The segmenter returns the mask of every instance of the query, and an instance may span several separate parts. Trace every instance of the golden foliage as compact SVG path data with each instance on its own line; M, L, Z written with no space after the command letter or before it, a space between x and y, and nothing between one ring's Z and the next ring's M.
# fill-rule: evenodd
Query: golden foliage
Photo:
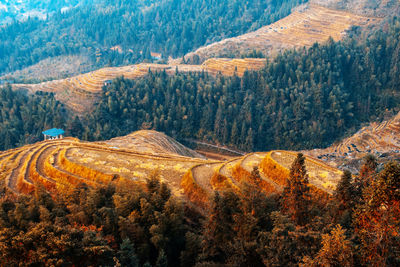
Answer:
M183 175L181 182L181 185L184 190L185 193L189 199L191 201L202 207L207 207L209 198L206 192L201 186L197 184L193 177L192 168L187 172L187 173Z

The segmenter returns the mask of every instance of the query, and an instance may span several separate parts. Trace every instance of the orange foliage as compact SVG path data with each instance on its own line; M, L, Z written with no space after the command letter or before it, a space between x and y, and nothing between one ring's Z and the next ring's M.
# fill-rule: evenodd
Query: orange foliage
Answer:
M239 181L245 181L245 182L259 186L261 190L268 194L268 193L272 193L277 191L275 187L271 184L264 180L256 177L252 177L250 173L243 168L240 163L233 168L232 173L233 177L235 178Z
M260 166L260 171L266 176L274 181L278 184L284 186L285 186L290 173L290 171L286 168L277 163L276 161L271 158L271 153L273 152L271 152L261 161Z
M52 181L42 176L37 168L37 162L39 157L47 147L45 144L39 149L37 150L36 151L32 158L27 162L26 163L29 169L28 171L29 173L29 177L36 183L42 184L46 190L53 192L56 190L56 184Z
M189 200L204 208L207 207L208 201L208 195L204 189L196 183L196 182L193 177L192 168L182 177L181 184L181 185L184 190L185 194L188 196Z
M274 181L279 185L286 186L287 182L290 172L290 170L284 167L275 161L271 156L272 152L271 152L260 162L260 171L266 176ZM311 184L308 184L310 190L311 196L312 194L314 200L324 204L331 196L330 194L323 190ZM321 166L327 167L316 161L307 158L306 161L310 161Z
M221 174L220 171L223 166L228 163L228 162L218 167L217 171L216 169L210 180L211 185L212 185L214 190L222 190L230 188L235 190L235 191L239 192L240 190L233 182L231 179Z
M44 170L49 177L53 177L58 182L56 183L60 183L64 185L74 186L74 187L82 183L85 183L91 186L94 186L99 185L95 182L90 180L86 180L68 173L62 171L56 168L50 163L50 159L48 158L47 158L44 163Z

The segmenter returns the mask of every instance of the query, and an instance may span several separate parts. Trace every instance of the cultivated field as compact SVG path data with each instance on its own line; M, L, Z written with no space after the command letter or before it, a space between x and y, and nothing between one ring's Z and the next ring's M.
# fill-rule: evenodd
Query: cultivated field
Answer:
M279 51L289 48L297 47L310 46L316 42L321 43L326 42L331 37L335 40L341 40L351 26L364 26L380 20L376 18L362 16L347 12L323 7L315 4L310 4L294 12L288 16L270 25L263 27L256 31L252 32L236 37L222 40L222 41L200 48L194 52L190 53L184 57L188 60L192 60L196 54L202 62L209 58L219 58L221 55L232 54L236 56L256 50L268 55L274 54Z
M110 183L123 183L128 181L143 184L153 173L158 173L161 180L169 185L174 195L187 198L198 205L203 207L207 205L214 192L229 188L241 192L242 181L258 186L267 194L282 191L289 173L288 169L297 153L282 151L262 152L252 153L225 161L208 160L161 133L153 131L140 131L123 137L115 138L105 142L83 142L73 138L68 138L57 140L49 140L7 151L0 152L0 178L4 180L8 188L15 192L31 193L40 185L54 193L70 190L83 183L93 187ZM315 188L324 194L332 192L341 172L318 161L308 157L306 164L310 174L311 187ZM251 175L257 167L259 172Z
M399 113L390 120L379 123L375 122L359 130L357 133L350 137L345 139L341 142L333 145L325 149L317 149L305 152L306 153L315 157L323 158L338 157L345 157L360 158L369 153L400 153L400 113Z
M250 71L254 71L262 69L266 64L266 60L257 58L236 59L220 58L212 58L207 60L202 64L202 68L209 73L214 74L214 75L220 73L226 76L232 76L236 74L237 76L242 77L246 70Z
M261 69L265 64L265 60L259 59L211 59L202 65L175 65L153 64L142 64L119 67L105 68L84 74L64 79L45 82L37 84L13 84L13 89L25 89L32 93L39 91L50 92L54 93L57 100L65 104L70 109L79 114L90 111L94 104L98 99L101 93L102 88L106 82L115 78L123 76L129 79L133 79L145 76L149 70L154 71L161 71L165 70L168 74L174 74L177 70L180 72L200 72L205 71L215 75L220 72L226 75L235 75L242 76L245 70L254 70Z
M175 141L168 144L169 137L162 134L149 131L148 135L152 139L159 142L152 144L148 142L137 149L124 136L121 141L116 138L112 140L110 144L104 143L94 143L82 142L73 138L67 138L59 140L49 140L12 150L1 152L0 157L1 178L5 179L7 187L16 192L31 193L37 185L41 185L51 192L72 188L82 183L95 186L112 182L135 181L142 183L154 172L159 172L161 180L166 182L172 189L175 195L182 196L182 191L180 186L181 178L190 168L200 163L213 162L200 158L183 156L178 153L198 155L195 152L185 148ZM141 131L136 135L142 137L146 135L146 131ZM128 146L122 146L125 139L127 142ZM140 150L147 146L146 152ZM117 142L121 147L113 146ZM162 151L162 144L167 148ZM176 146L175 151L170 151Z
M306 156L306 169L308 173L310 184L319 190L332 193L341 177L342 171L332 167L323 162L313 158ZM260 164L261 168L261 171L267 176L274 180L274 182L282 186L286 183L286 178L289 174L291 165L297 156L297 153L288 151L270 151Z

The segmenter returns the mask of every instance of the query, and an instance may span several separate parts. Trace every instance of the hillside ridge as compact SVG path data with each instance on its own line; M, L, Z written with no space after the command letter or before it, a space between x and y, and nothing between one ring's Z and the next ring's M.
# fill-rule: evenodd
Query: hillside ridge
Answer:
M331 37L336 41L342 39L346 34L346 30L348 30L353 26L366 26L380 20L379 18L359 15L343 10L340 10L324 7L320 5L310 3L297 8L288 16L272 24L263 27L253 32L220 41L200 48L184 56L190 62L203 61L212 57L220 57L226 54L237 56L244 54L250 53L254 50L264 53L265 55L272 56L277 53L286 49L293 48L309 47L316 42L321 43L325 42Z
M260 152L253 153L223 161L206 159L195 152L185 147L162 133L150 130L142 130L122 137L115 138L102 142L85 142L69 137L62 139L44 141L11 150L0 152L0 178L4 180L7 187L14 192L27 193L32 193L37 186L41 185L49 191L55 193L68 188L73 188L83 183L94 187L112 183L119 183L130 182L145 183L147 178L155 172L159 174L161 180L169 185L174 195L188 198L193 202L201 206L206 206L213 192L230 188L240 192L242 182L259 184L266 193L281 192L286 182L289 172L290 165L296 156L296 152L282 151ZM320 195L330 194L339 180L342 172L308 156L305 162L310 174L311 187ZM259 176L251 176L254 169L259 169Z

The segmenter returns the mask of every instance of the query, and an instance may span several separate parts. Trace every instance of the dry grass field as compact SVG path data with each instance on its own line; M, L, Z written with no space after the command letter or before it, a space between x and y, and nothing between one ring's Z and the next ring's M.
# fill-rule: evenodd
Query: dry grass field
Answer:
M67 56L59 56L45 59L33 65L20 70L18 70L0 77L0 79L9 80L15 79L18 80L24 79L27 80L41 80L58 79L71 76L77 75L92 70L91 64L92 64L89 58L81 55L71 55Z
M142 185L153 173L158 173L161 180L169 185L174 195L187 198L200 206L206 206L214 191L230 188L240 193L242 182L250 183L260 187L265 193L281 192L285 184L289 172L288 170L297 153L283 151L261 152L253 153L223 161L205 159L200 155L161 133L153 131L139 131L123 137L116 138L103 142L83 142L73 138L68 138L44 141L11 150L0 152L0 177L13 192L32 193L37 186L41 185L49 191L55 193L70 190L83 183L93 187L110 183L136 182ZM341 175L340 171L314 159L307 157L306 165L310 175L311 187L316 188L325 193L331 193ZM254 176L250 175L256 166L259 170L259 175Z
M238 55L251 52L254 50L260 51L268 55L274 54L279 51L289 48L308 46L312 45L316 42L321 43L325 42L331 37L336 41L342 39L346 31L353 26L364 26L379 20L378 18L363 16L341 10L332 9L313 4L309 4L300 8L288 16L270 25L263 27L256 31L245 34L240 36L227 39L200 48L194 52L188 54L184 57L190 60L196 55L203 61L210 58L217 58L229 54Z
M239 59L219 58L212 58L207 60L202 64L202 68L209 73L214 74L214 75L220 73L226 76L232 76L236 74L237 76L242 77L246 70L250 71L254 71L262 69L266 63L266 59L254 58Z

